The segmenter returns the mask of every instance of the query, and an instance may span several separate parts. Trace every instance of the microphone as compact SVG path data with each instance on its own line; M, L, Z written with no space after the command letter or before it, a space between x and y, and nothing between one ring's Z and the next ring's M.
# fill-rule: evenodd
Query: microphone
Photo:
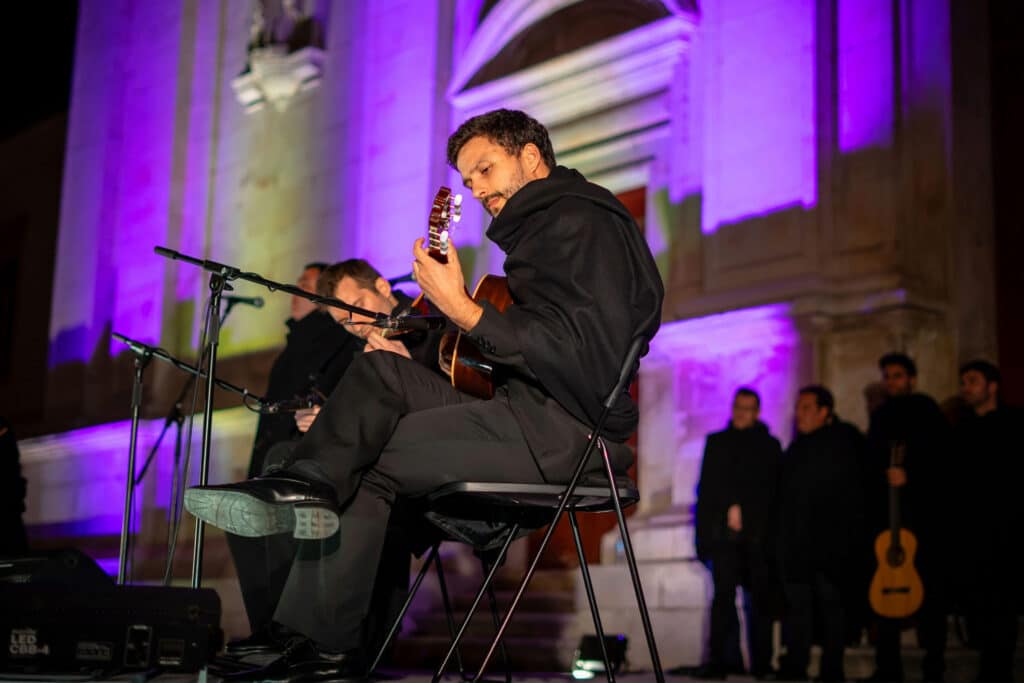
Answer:
M258 296L254 297L244 297L231 295L227 295L222 298L230 305L239 304L249 305L257 308L262 308L264 305L264 299Z
M405 315L407 316L389 317L366 324L376 327L399 331L428 331L444 329L447 325L447 318L440 316L421 316Z
M111 336L125 344L135 353L141 355L148 355L153 349L147 345L127 337L116 332L112 332Z
M303 397L282 400L269 403L264 403L259 412L266 414L272 414L288 412L294 412L302 409L306 409L323 403L323 394L313 391Z
M388 283L391 285L399 284L405 282L413 282L414 280L412 271L411 272L395 277L388 279Z

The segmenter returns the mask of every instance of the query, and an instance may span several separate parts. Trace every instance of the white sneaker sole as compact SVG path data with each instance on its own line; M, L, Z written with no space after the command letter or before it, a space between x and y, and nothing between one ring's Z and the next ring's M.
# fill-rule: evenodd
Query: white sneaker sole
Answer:
M340 523L337 513L327 508L311 504L269 503L249 494L235 491L199 489L188 489L185 493L185 507L194 516L229 533L245 537L260 537L291 532L294 538L302 540L316 540L329 538L338 532Z

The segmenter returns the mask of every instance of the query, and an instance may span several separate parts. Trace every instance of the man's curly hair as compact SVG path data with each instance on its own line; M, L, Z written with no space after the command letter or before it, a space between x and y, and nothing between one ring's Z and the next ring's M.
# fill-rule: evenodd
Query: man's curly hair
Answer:
M455 170L458 155L464 145L473 138L483 136L504 148L506 152L517 156L526 144L533 143L540 151L543 160L550 170L557 166L553 149L547 129L537 121L520 110L498 109L472 118L466 121L449 137L447 145L447 162Z

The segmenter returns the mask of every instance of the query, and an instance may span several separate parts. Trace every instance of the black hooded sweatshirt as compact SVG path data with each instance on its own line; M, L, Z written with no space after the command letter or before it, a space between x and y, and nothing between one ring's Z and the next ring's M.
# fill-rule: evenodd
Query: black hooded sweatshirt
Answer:
M506 382L494 400L507 400L543 473L551 480L565 479L571 472L575 457L585 446L589 426L597 421L605 398L618 379L618 373L632 339L639 334L651 339L659 327L664 290L651 252L629 212L610 192L587 181L579 172L558 166L548 177L530 182L513 195L488 228L487 235L507 256L503 267L514 303L502 314L485 302L483 315L469 334L485 356L504 367ZM638 415L636 403L624 393L613 407L603 432L608 440L621 444L636 430ZM632 458L627 446L612 447L616 467L628 467Z

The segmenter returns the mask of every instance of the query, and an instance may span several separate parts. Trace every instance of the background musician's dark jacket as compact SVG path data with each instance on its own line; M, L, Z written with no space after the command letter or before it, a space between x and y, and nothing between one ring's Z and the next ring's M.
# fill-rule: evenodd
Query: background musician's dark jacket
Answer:
M754 426L741 430L729 425L726 429L708 435L701 467L696 506L696 547L698 558L706 563L722 545L738 540L738 535L727 527L727 510L733 504L740 505L742 517L742 535L745 540L752 541L770 550L777 511L777 490L782 446L769 432L765 424L759 421Z
M275 360L271 370L267 390L263 397L271 402L303 398L315 389L328 396L350 363L354 355L362 346L361 342L333 320L326 311L316 310L298 320L290 319L285 323L288 328L285 347ZM262 472L267 451L275 444L298 437L300 433L295 424L293 411L269 414L260 414L248 477L257 476Z
M959 568L955 573L961 598L971 603L978 601L978 596L996 593L999 599L1014 603L1018 611L1024 609L1024 592L1020 580L1024 567L1016 542L1024 525L1024 508L1019 501L1019 487L1024 478L1024 441L1021 437L1021 428L1024 423L1024 410L1001 404L997 409L979 417L972 411L961 417L954 430L957 459L962 464L955 471L956 486L950 490L946 503L957 511L952 527L956 550L950 557Z
M891 445L897 441L905 442L904 465L908 481L899 491L901 522L917 536L919 564L943 564L946 556L946 538L951 519L949 497L949 461L952 449L951 428L937 403L925 394L916 393L888 398L871 416L868 434L869 462L868 521L875 534L888 528L888 487L886 471L890 463Z
M506 254L504 268L514 303L503 315L485 303L483 316L469 335L487 357L505 367L508 380L493 399L508 402L541 469L549 481L568 478L574 458L586 444L587 425L597 421L605 396L616 383L619 369L634 335L640 333L652 338L660 323L663 286L648 246L628 211L609 191L590 183L576 171L557 166L548 177L530 182L512 196L486 233ZM635 431L639 417L634 401L625 394L615 404L604 432L611 442L623 442ZM615 466L624 470L633 458L627 447L622 443L613 446Z
M289 332L285 349L276 359L271 372L268 390L265 397L270 401L288 400L309 395L314 389L325 397L331 394L356 354L363 352L365 342L347 331L325 312L317 310L297 321L288 320ZM262 472L269 449L278 443L298 440L302 435L295 423L293 411L260 415L249 476L256 476ZM438 369L437 354L442 332L412 331L394 337L405 345L413 359L427 367ZM391 291L398 302L390 314L395 315L409 311L413 300L402 291L396 289Z
M816 572L820 572L839 585L848 585L859 578L856 560L861 549L864 511L856 449L843 425L830 424L808 434L798 436L787 449L782 459L782 472L779 490L778 555L781 576L786 582L803 583L810 582Z

